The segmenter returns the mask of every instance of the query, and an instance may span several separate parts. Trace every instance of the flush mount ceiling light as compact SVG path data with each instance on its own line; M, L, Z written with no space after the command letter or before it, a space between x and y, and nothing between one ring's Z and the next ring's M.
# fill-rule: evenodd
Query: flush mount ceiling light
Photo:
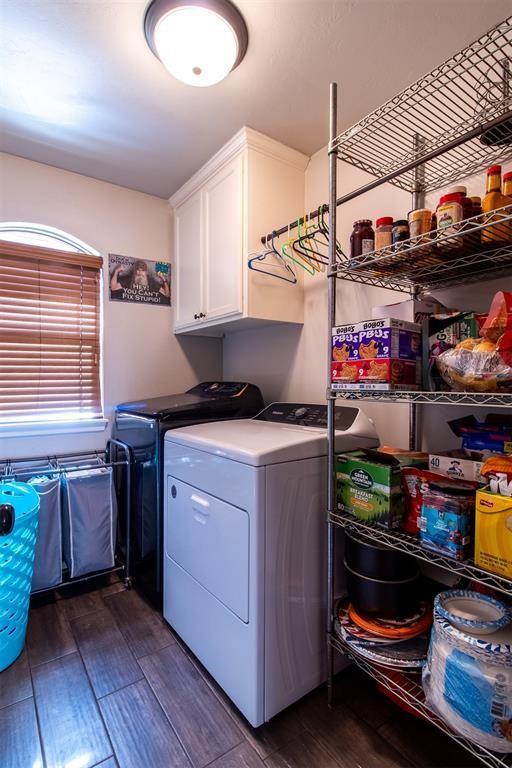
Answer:
M248 32L244 19L236 7L228 0L153 0L147 8L144 21L144 29L147 42L153 52L173 76L184 83L196 86L210 86L222 80L242 61L248 46Z

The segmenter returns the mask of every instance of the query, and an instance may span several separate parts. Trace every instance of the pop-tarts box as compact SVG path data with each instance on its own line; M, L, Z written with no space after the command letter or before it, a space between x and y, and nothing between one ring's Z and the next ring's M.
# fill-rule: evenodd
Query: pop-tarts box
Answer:
M358 336L355 324L348 324L332 328L332 363L346 362L350 360L357 360Z
M406 321L390 318L380 318L361 322L356 324L354 329L357 336L357 359L362 360L391 358L416 361L421 355L421 325Z

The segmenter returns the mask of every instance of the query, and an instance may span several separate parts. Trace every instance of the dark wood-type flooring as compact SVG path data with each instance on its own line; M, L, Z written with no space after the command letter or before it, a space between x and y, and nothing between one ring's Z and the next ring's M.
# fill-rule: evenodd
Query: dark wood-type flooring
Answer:
M332 710L327 709L325 690L319 688L257 731L249 726L202 667L161 618L134 590L125 590L122 584L111 579L106 586L69 595L55 593L31 610L26 649L16 663L0 675L0 768L217 768L460 768L480 765L438 730L406 714L375 691L374 683L353 667L341 673L337 682L339 705Z

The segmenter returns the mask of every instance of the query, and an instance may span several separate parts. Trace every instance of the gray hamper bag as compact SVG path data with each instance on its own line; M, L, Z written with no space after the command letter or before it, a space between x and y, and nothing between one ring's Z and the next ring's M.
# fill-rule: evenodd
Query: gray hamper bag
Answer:
M72 578L113 567L116 542L117 518L117 508L114 491L112 467L79 470L66 473L63 477L62 484L63 556Z
M29 484L37 491L40 500L39 517L32 584L32 591L50 588L59 585L62 580L62 544L60 478L53 478L45 476L38 476L30 479Z

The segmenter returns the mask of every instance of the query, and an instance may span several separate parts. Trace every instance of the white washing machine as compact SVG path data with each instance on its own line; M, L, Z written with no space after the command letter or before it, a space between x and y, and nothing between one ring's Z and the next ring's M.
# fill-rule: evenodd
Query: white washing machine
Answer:
M326 406L274 402L253 419L199 425L175 429L165 435L164 588L164 616L252 725L257 727L325 680L326 542L326 494L327 472ZM341 407L336 408L336 446L338 451L379 445L374 423L358 408Z

